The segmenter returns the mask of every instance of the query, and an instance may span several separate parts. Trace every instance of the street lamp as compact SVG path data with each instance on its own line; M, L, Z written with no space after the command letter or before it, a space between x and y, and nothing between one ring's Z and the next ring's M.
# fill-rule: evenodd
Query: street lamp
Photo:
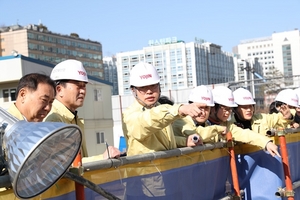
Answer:
M20 121L5 111L4 109L0 108L0 121L1 139L3 133L3 146L4 152L1 152L1 158L5 157L7 161L7 168L9 173L9 177L15 194L18 198L25 199L32 198L40 194L45 191L58 181L67 171L80 150L82 138L82 134L78 126L59 122L28 122L24 120ZM0 144L2 150L2 140Z

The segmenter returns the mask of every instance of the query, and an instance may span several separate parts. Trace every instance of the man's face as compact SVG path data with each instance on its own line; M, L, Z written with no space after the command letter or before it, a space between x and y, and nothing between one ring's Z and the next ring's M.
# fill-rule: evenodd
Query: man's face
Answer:
M158 100L160 94L159 83L151 85L142 87L136 87L132 90L135 90L137 96L139 100L143 102L147 105L151 105L155 104Z
M239 105L236 110L237 111L239 116L244 120L251 120L254 113L254 106L252 105Z
M226 122L230 116L232 112L232 108L230 107L225 106L221 105L220 104L218 110L216 114L219 120L223 121L221 122Z
M195 120L199 123L202 124L206 122L209 117L211 107L207 106L202 106L204 107L199 107L200 111L199 115L193 119Z
M39 83L36 91L32 91L26 88L20 89L20 93L22 97L22 113L26 118L29 122L41 122L47 115L50 111L52 107L52 104L54 100L55 95L54 97L55 92L53 87L51 85L44 83Z
M59 100L67 107L72 111L74 112L75 110L83 105L86 94L86 82L77 81L73 80L70 80L66 82L64 86L62 85L58 85L56 89L57 89L57 95L59 96Z

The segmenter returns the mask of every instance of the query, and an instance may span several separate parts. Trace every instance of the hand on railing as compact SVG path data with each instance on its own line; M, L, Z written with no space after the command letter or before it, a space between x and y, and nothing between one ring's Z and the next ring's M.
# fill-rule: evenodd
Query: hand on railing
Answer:
M192 134L194 135L190 135L187 139L187 147L191 147L199 145L202 145L203 143L203 141L201 137L197 134Z

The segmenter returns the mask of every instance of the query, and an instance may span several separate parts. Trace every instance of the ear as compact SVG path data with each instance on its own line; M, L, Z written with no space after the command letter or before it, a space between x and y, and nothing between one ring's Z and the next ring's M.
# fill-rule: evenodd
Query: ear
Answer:
M134 97L137 97L136 89L133 87L131 87L132 95L133 93Z
M64 96L63 95L63 87L61 85L57 85L56 88L56 95L60 97Z
M26 94L28 93L28 89L24 88L22 88L19 90L18 97L19 99L20 97L21 102L24 103L24 101L26 98Z

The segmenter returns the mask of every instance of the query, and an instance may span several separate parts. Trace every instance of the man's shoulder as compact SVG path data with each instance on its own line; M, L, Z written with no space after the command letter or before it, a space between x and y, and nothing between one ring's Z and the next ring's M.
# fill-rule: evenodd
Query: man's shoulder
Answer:
M124 112L124 114L127 114L141 110L142 110L142 104L141 106L138 102L134 102L134 103L127 107L127 108Z
M60 122L65 122L64 118L58 113L56 112L51 112L45 117L44 121Z

